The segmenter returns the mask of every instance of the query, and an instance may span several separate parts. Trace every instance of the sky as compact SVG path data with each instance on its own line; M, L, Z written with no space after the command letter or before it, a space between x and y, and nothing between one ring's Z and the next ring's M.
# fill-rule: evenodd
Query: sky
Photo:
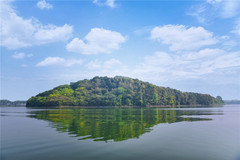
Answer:
M96 76L104 76L113 77L117 75L135 78L152 83L159 86L174 88L184 92L193 92L210 94L215 97L219 95L224 99L240 99L240 0L228 1L219 0L185 1L178 0L174 1L156 0L152 1L142 0L75 0L71 1L61 0L0 0L0 10L1 28L0 32L1 62L1 99L18 100L26 100L32 96L60 85L85 79L90 79Z

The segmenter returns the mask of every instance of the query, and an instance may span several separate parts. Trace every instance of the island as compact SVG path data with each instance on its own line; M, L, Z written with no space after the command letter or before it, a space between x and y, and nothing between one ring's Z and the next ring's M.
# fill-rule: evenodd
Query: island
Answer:
M86 79L75 82L71 82L70 85L61 85L57 87L34 96L27 100L26 107L38 107L61 106L161 106L192 105L208 105L223 104L224 102L220 96L214 97L208 94L204 94L188 92L182 92L178 90L167 87L160 87L147 82L139 81L141 80L120 76L115 76L114 78L104 77L98 77L98 76L88 80Z

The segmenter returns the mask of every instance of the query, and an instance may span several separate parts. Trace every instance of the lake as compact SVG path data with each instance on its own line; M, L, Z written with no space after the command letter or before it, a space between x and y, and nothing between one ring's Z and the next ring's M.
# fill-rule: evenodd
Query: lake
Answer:
M1 160L40 160L44 159L69 160L88 160L93 159L116 160L120 159L157 160L240 160L240 105L226 105L224 106L215 107L169 108L78 108L52 109L33 109L22 107L1 107Z

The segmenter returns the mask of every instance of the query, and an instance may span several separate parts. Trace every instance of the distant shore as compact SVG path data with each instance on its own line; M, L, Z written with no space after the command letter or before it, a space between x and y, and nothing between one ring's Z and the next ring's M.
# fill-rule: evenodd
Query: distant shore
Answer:
M24 107L26 106L26 101L23 100L11 101L3 99L4 100L0 100L0 107L9 106Z

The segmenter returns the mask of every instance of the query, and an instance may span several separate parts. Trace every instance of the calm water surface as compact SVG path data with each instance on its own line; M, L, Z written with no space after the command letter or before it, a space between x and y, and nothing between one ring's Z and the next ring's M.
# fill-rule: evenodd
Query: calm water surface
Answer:
M1 160L31 160L54 159L58 160L83 159L81 160L96 159L112 160L119 159L129 159L146 160L144 159L159 160L240 160L240 105L226 105L222 107L188 108L123 108L69 109L30 109L23 107L1 107Z

